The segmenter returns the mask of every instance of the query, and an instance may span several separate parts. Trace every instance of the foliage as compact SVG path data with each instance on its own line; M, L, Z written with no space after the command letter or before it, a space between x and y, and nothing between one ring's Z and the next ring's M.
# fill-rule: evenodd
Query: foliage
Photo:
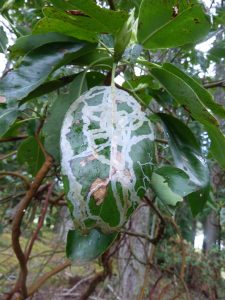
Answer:
M164 229L172 224L180 239L188 237L196 219L206 225L209 214L214 213L220 220L220 234L215 243L220 249L224 242L224 193L223 182L225 159L224 119L225 115L224 102L216 99L213 94L224 88L224 78L214 82L213 78L198 76L202 72L206 72L213 63L224 65L224 12L218 7L213 24L200 1L157 1L153 0L131 1L54 0L48 1L14 1L4 0L0 5L3 23L0 27L0 52L8 61L0 82L0 148L2 153L0 157L2 190L0 234L12 222L12 246L20 265L20 272L10 297L16 292L20 292L22 299L32 296L40 286L27 285L27 267L33 246L42 227L57 227L57 217L62 206L68 205L73 225L67 236L66 255L73 261L82 263L101 257L104 269L97 279L103 280L110 274L109 259L124 233L143 237L143 233L125 231L139 207L147 204L151 212L151 218L147 226L146 240L157 245L165 234L169 242L169 233ZM213 36L220 37L206 55L195 49L196 44ZM20 233L25 234L29 223L36 226L26 246L20 243ZM186 219L188 212L192 211L191 222ZM66 261L60 268L68 267L72 263ZM163 257L168 269L171 263ZM214 165L217 169L216 176L212 170ZM171 249L161 243L167 252ZM219 262L216 271L222 269ZM181 271L181 281L185 278ZM176 261L171 264L176 268Z

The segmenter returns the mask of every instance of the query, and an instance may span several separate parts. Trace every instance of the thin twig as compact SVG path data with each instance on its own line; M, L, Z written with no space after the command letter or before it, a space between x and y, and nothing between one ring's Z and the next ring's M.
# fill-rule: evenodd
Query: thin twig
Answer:
M20 135L22 136L8 137L4 138L0 138L0 143L3 142L9 142L21 140L25 139L29 136L25 135Z
M28 297L31 297L47 280L56 274L60 272L66 268L70 266L71 266L71 262L68 260L65 261L65 262L58 266L54 269L46 273L38 279L28 288L28 292L27 293Z
M206 89L210 88L221 87L225 87L225 79L222 80L213 82L209 82L204 84L204 88L208 88Z
M25 252L26 261L28 261L30 254L32 250L33 245L38 236L39 233L43 225L44 221L48 206L50 196L51 196L54 184L52 183L49 187L45 200L45 203L41 213L41 215L38 222L38 225L34 233L33 234L28 246Z
M16 177L20 179L24 182L25 188L28 189L30 188L30 182L27 178L27 177L24 176L19 173L10 171L3 171L1 172L0 173L0 177L3 176L9 176Z
M27 297L27 291L26 282L28 271L26 258L19 241L21 232L20 229L25 212L31 201L51 167L53 163L53 160L51 156L48 156L45 161L41 168L38 172L34 180L26 194L19 204L18 208L12 223L12 247L17 258L20 266L20 273L15 287L12 292L6 299L11 299L13 294L16 292L18 292L24 296L22 297Z
M16 150L14 151L13 151L4 155L0 155L0 160L4 160L12 156L17 153L17 150Z

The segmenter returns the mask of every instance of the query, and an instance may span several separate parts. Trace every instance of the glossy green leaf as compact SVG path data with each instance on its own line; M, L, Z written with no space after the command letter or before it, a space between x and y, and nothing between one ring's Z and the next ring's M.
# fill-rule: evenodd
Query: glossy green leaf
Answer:
M166 203L166 204L174 206L179 202L181 202L183 201L183 197L173 192L166 181L164 177L154 172L152 175L151 181L152 183L152 187L159 199Z
M29 125L30 122L34 122L35 120L35 118L27 118L29 119L17 120L9 127L9 128L5 133L3 137L5 138L15 136L17 136L18 132L18 131L21 127L25 125Z
M0 109L0 136L2 136L8 131L10 127L15 121L17 117L18 113L18 109L16 108L9 108L7 109Z
M214 48L210 49L209 54L217 58L218 59L225 58L225 41L223 40L221 41L216 42L216 44L212 47Z
M182 72L181 77L177 77L177 69L175 73L170 72L166 69L158 67L153 67L150 71L152 75L156 78L167 91L176 101L182 105L186 106L190 112L193 118L194 118L205 126L205 128L211 140L211 145L210 150L215 159L224 167L225 165L225 151L223 151L225 144L225 138L222 132L218 127L219 126L218 122L208 109L203 103L204 100L209 105L213 106L214 111L219 111L219 114L223 114L223 109L222 111L220 106L212 105L211 99L210 101L207 94L206 96L203 90L194 84L194 89L189 85L189 80L188 82L183 80L184 76ZM199 96L203 97L205 95L206 99L201 101ZM191 80L190 84L193 84Z
M17 156L18 162L21 164L25 164L27 167L28 171L31 175L35 176L43 164L45 160L45 159L44 155L35 138L36 137L30 137L23 141L18 149Z
M225 107L215 102L211 94L202 86L195 80L194 79L183 72L175 66L171 64L167 63L163 65L163 68L167 70L182 79L191 88L192 88L195 93L198 97L200 102L213 112L215 114L222 118L225 118Z
M62 66L62 65L70 63L73 60L86 52L90 51L94 46L86 43L80 42L75 44L69 43L53 43L50 48L49 45L45 45L32 51L26 56L24 58L19 68L15 70L8 73L0 82L0 95L5 97L9 100L15 99L19 100L25 97L32 91L45 82L49 75L55 70Z
M119 228L126 222L127 218L135 208L150 186L150 181L154 159L153 131L149 119L141 109L140 105L127 93L114 87L101 86L93 88L76 100L70 107L65 116L61 132L61 158L62 172L69 187L68 198L70 209L77 227L82 228L87 228L97 227L109 231L115 228Z
M88 89L92 88L94 86L102 85L105 78L103 74L96 72L90 72L84 73L76 74L76 78L69 84L66 91L59 95L53 104L50 110L50 113L47 118L43 129L45 137L45 147L46 151L52 155L57 163L61 162L60 161L60 131L65 114L71 104L84 92Z
M102 49L95 49L86 54L82 55L78 58L72 61L74 62L71 62L75 65L81 66L85 66L99 68L109 70L112 68L113 62L113 57L109 55L109 54L106 50Z
M178 47L183 45L196 43L205 36L206 36L210 29L210 21L208 16L204 12L202 6L195 2L194 4L187 1L178 2L175 0L163 1L165 0L142 0L142 2L139 13L139 17L138 34L137 33L138 40L145 48L150 49L165 48Z
M166 133L168 137L170 149L176 166L181 169L189 175L190 181L200 188L207 186L209 181L209 173L208 168L206 162L203 157L201 152L201 148L191 130L182 122L180 120L169 115L160 113L158 114L163 122Z
M3 27L1 25L0 28L0 53L6 53L8 41L8 39Z
M60 160L60 131L65 114L70 106L83 92L87 90L87 85L84 73L80 73L68 86L67 91L58 96L50 110L50 113L45 123L43 130L45 137L45 143L44 141L46 151L52 155L57 162L61 161Z
M77 74L73 74L71 75L65 76L58 79L46 82L42 84L34 90L31 92L24 98L20 101L20 105L21 105L30 100L34 98L41 97L39 96L45 95L58 89L68 84L74 80L77 76Z
M185 172L180 169L169 166L164 166L154 171L151 181L152 187L159 199L160 199L169 205L175 205L179 202L183 201L183 197L184 197L193 192L196 191L196 185L191 182L189 176Z
M114 44L115 42L114 51L114 57L117 62L120 60L126 48L130 41L132 35L132 31L134 27L135 22L134 15L134 10L132 10L128 19L124 24L117 34L115 35L115 39Z
M131 9L135 8L135 16L138 16L139 10L142 0L128 0L130 1L124 0L120 0L118 3L119 9L128 11L128 13Z
M192 88L183 79L179 77L175 74L163 68L156 68L154 67L150 69L151 73L161 84L176 101L182 105L186 106L190 111L193 117L204 125L209 124L213 124L218 125L218 123L214 116L207 110L200 100L198 96Z
M211 141L210 147L210 151L213 157L219 162L222 167L225 167L225 150L224 152L225 146L225 137L224 135L219 128L216 127L211 124L207 124L207 126L205 126L206 130Z
M34 34L21 37L17 39L14 45L10 47L10 52L12 57L24 55L29 52L44 45L59 42L69 42L73 43L77 41L73 38L59 33L53 32L48 32L50 33L42 34Z
M105 252L110 246L116 238L117 233L106 234L97 229L93 229L85 235L80 232L81 231L75 230L71 230L68 232L66 250L67 257L78 264L80 263L84 263L88 262L97 258Z
M94 1L90 0L69 0L71 1L63 0L51 0L54 6L64 11L67 10L79 10L90 18L94 27L97 26L101 28L101 32L116 34L122 27L125 21L127 20L128 16L126 12L118 11L113 11L108 9L102 8L95 3ZM79 16L73 16L74 20Z
M204 208L206 203L209 199L209 194L210 190L208 185L207 187L204 188L199 190L199 191L194 192L187 196L187 199L189 203L191 210L192 214L194 217L196 216L203 211Z
M94 31L90 31L86 29L86 27L83 28L77 25L76 22L71 22L68 16L68 20L64 20L65 18L60 19L47 17L45 17L38 22L33 30L33 34L39 34L43 33L56 32L76 38L80 40L84 40L93 43L97 42L97 33ZM66 13L65 16L67 17Z
M152 98L149 93L150 87L154 85L153 82L153 77L149 75L141 75L143 76L139 76L132 80L128 80L124 82L122 86L127 89L137 97L141 100L141 102L148 106Z
M183 197L184 197L196 190L196 186L191 182L189 176L182 170L178 168L176 168L172 166L164 166L156 170L153 172L163 177L165 181L173 192Z

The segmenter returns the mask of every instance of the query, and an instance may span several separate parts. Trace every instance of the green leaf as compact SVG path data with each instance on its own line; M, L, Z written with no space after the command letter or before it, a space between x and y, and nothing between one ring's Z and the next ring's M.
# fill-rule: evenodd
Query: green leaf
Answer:
M77 74L73 74L71 75L65 76L58 79L46 82L42 84L34 90L27 95L26 97L21 100L19 104L21 105L30 100L34 98L41 97L39 96L45 95L56 90L68 84L72 81L77 77Z
M103 8L95 4L95 2L91 0L74 0L70 1L64 0L51 0L54 6L64 11L67 10L79 10L90 18L91 24L95 27L101 28L101 32L116 34L122 27L128 17L127 13L122 11L114 11ZM80 16L73 16L73 19L75 20ZM83 15L81 18L85 18Z
M135 16L138 16L140 4L141 4L142 0L128 0L130 1L124 0L120 0L118 3L119 8L123 10L125 10L129 12L131 10L135 8Z
M154 87L155 84L153 82L154 78L152 76L148 75L143 75L139 76L134 78L135 79L125 81L122 86L128 90L141 100L141 102L145 104L146 108L148 106L152 98L150 94L150 87Z
M45 82L50 74L55 70L62 66L62 65L70 63L73 60L86 52L90 51L94 46L86 43L81 42L76 44L68 43L53 43L50 48L49 45L45 45L32 51L26 56L24 58L19 68L14 71L8 73L0 82L0 95L5 97L9 100L15 99L19 100L25 97L32 91Z
M87 25L81 26L80 22L74 21L66 14L66 13L58 11L60 12L56 15L54 13L55 17L45 17L36 23L36 24L33 30L33 34L39 34L43 33L56 32L70 36L76 38L80 40L84 40L93 43L97 42L97 34L95 31L91 31L87 29ZM54 8L45 8L45 13L47 9L50 10L54 10Z
M121 58L126 48L130 41L135 22L134 15L134 10L132 10L128 19L120 30L116 35L115 37L114 56L116 62L118 62Z
M164 177L154 172L151 179L152 187L159 199L166 203L166 204L174 206L179 202L181 202L183 201L183 197L173 192L166 181Z
M225 137L224 135L219 128L216 127L211 124L206 124L208 125L204 127L206 128L208 134L211 141L210 147L210 151L214 158L219 162L222 167L225 167L225 150L224 152L225 146Z
M70 106L83 92L87 90L87 85L85 77L85 73L80 73L68 86L67 92L61 94L55 101L52 106L50 111L50 115L48 116L44 126L43 130L45 137L45 143L44 141L46 151L52 155L57 162L61 161L60 160L60 151L59 147L60 139L60 131L64 117L66 112Z
M43 164L45 160L44 155L35 138L36 137L30 137L23 141L18 149L17 156L18 161L20 164L24 164L28 167L28 171L31 175L35 176Z
M11 58L12 57L20 56L24 55L32 50L33 50L47 44L50 44L58 42L69 42L73 43L77 41L74 38L61 34L54 32L48 32L50 33L42 34L34 34L21 37L17 39L14 45L10 47Z
M18 129L22 127L23 125L28 123L29 125L29 122L34 122L35 120L35 118L27 118L29 119L17 120L15 121L4 134L3 138L15 136L18 134Z
M206 203L209 199L209 194L210 190L209 186L206 187L190 194L186 197L189 203L191 210L192 214L194 217L196 216L203 211L204 208Z
M185 80L187 80L182 72L181 77L177 77L177 68L174 73L173 73L163 68L157 67L153 67L150 71L151 73L161 84L168 92L171 96L175 98L178 103L187 107L191 114L193 118L194 118L204 125L207 132L211 141L210 151L214 157L221 165L223 168L225 165L225 151L223 151L225 144L225 138L222 132L218 127L219 126L218 122L215 118L209 111L202 101L206 102L208 106L209 105L221 115L223 112L219 106L213 105L211 101L207 95L194 83L194 89L189 85L189 81L185 81L181 78L185 77ZM205 94L206 99L201 101L199 96L203 97ZM193 83L191 80L190 82L192 85ZM165 66L168 67L168 65Z
M165 48L178 47L183 45L196 43L206 36L210 29L210 21L208 16L204 12L200 4L190 3L188 1L178 2L175 0L166 1L162 0L143 0L140 9L139 15L138 36L137 34L138 40L145 48L150 49Z
M196 186L191 182L189 176L182 170L178 168L176 168L172 166L164 166L160 168L153 172L163 177L165 181L173 192L183 197L184 197L196 190Z
M8 131L10 127L15 121L17 117L18 113L18 109L16 108L9 108L7 109L0 109L0 136L2 136Z
M207 165L202 155L200 146L197 141L195 137L189 128L182 122L178 119L166 114L159 113L158 114L163 122L166 134L168 135L170 149L176 166L181 169L188 174L190 179L197 187L202 188L207 186L209 182L209 173Z
M4 26L0 26L0 53L6 53L7 49L8 39L3 27Z
M163 65L163 68L167 70L180 78L195 92L198 97L200 102L208 108L215 114L222 118L225 118L225 108L221 105L215 102L211 94L195 80L191 77L186 74L172 64L167 63Z
M221 41L216 42L212 49L210 49L209 54L213 56L218 59L225 58L225 41L223 40Z
M217 121L211 113L205 107L200 100L198 96L192 88L183 79L179 77L175 74L163 68L156 67L158 68L154 67L150 69L151 74L155 77L168 92L171 96L175 98L177 102L181 104L186 106L190 111L193 117L204 125L209 124L213 124L218 125Z
M77 59L73 60L73 62L71 62L75 65L82 66L94 67L109 70L112 68L113 62L113 57L109 55L109 54L106 50L102 49L95 49L81 56Z
M166 204L175 206L179 202L183 201L183 197L184 197L192 193L198 189L195 184L191 183L189 176L185 172L180 169L170 166L165 166L155 170L152 177L152 187L159 199L165 202Z
M102 255L110 246L117 237L117 233L106 234L97 229L93 229L85 235L80 232L81 231L75 230L71 230L68 232L66 250L67 257L73 261L77 263L85 263L95 259Z
M96 227L108 232L114 228L120 228L126 221L128 217L135 208L150 186L150 181L154 159L153 131L149 119L141 109L140 105L127 93L114 87L101 86L93 88L76 100L70 107L65 116L61 132L61 162L63 175L68 178L64 180L69 184L68 201L77 228Z

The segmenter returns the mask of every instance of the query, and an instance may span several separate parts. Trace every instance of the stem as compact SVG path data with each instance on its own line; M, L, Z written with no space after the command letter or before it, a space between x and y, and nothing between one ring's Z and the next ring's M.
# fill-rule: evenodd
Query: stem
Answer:
M54 269L45 274L41 277L35 281L35 283L31 285L28 289L28 293L27 293L30 298L49 278L63 270L68 267L71 266L71 262L67 260L67 261L58 266Z
M20 273L15 287L14 292L20 292L25 299L27 296L27 292L26 281L28 272L27 265L27 261L24 253L21 247L20 242L20 238L21 232L20 230L24 214L31 201L33 197L36 193L43 180L52 166L53 160L49 155L45 161L45 162L37 174L35 179L24 197L19 204L18 209L12 223L12 247L17 258L20 266Z
M16 172L7 171L3 172L5 171L1 172L0 173L0 178L4 176L10 176L20 178L24 183L26 189L29 189L30 187L30 183L28 179L24 176Z
M28 262L29 257L33 247L33 245L38 236L39 232L43 225L44 221L48 206L50 196L51 196L53 188L53 184L52 183L49 187L46 197L44 207L43 207L41 215L39 219L38 225L30 241L26 251L25 254L26 259Z
M111 80L111 84L112 88L115 88L115 80L116 70L117 64L115 63L113 63L112 69Z

